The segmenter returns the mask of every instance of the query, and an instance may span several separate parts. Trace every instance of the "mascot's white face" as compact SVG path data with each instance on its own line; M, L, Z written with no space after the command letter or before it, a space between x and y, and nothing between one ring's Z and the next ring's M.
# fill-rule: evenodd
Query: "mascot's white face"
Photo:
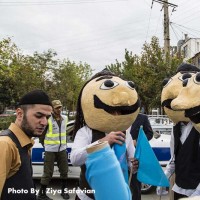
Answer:
M99 130L99 131L108 133L112 131L124 131L131 126L138 114L140 108L140 104L137 93L134 86L134 83L130 81L125 81L118 77L107 75L92 79L84 88L81 97L81 104L85 121L88 126L92 129Z
M189 120L189 118L185 117L185 111L183 110L175 110L171 107L171 103L178 95L180 91L183 87L183 84L184 80L193 76L194 76L194 73L189 72L185 73L178 72L178 73L169 79L164 80L163 84L164 84L161 96L161 102L164 109L164 110L170 119L175 123L182 121L188 122Z
M173 110L178 110L178 111L182 110L184 111L186 116L192 121L195 128L200 132L200 72L198 72L198 73L185 81L184 86L181 90L177 97L171 102L171 106Z

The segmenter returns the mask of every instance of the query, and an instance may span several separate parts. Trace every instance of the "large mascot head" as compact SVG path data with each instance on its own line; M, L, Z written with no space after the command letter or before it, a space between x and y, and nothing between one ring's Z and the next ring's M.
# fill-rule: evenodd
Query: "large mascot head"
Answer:
M193 76L196 72L200 71L196 66L190 64L184 63L177 68L176 74L172 77L164 80L163 83L163 88L161 96L161 102L165 112L171 120L175 123L182 121L188 122L189 120L189 118L185 117L185 112L182 110L175 110L171 107L171 103L178 95L183 86L183 81Z
M140 107L140 103L137 92L136 92L134 83L131 81L127 81L123 80L107 70L103 70L92 77L83 87L80 93L77 106L77 113L75 127L75 132L84 125L86 125L91 128L102 132L123 131L127 129L133 123L139 112Z
M185 115L192 121L195 128L200 132L200 72L198 72L198 73L190 78L185 80L183 84L183 87L180 92L178 96L171 102L171 106L173 110L181 110L185 111Z

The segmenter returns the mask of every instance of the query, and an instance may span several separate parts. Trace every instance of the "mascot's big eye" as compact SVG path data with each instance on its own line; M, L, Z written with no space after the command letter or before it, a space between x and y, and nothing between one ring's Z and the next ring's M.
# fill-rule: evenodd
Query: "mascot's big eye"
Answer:
M192 77L193 76L189 73L187 73L183 74L183 75L179 77L179 80L184 81L184 80Z
M132 81L127 81L126 84L129 88L134 89L135 89L135 83Z
M172 80L171 78L165 78L163 81L162 85L164 86L162 87L166 87Z
M187 73L182 76L182 80L184 80L190 78L191 78L192 75L188 73Z
M102 84L100 88L100 89L107 90L111 89L117 86L118 84L118 83L111 80L107 80L103 83Z
M194 78L194 82L198 84L200 84L200 72L198 72Z

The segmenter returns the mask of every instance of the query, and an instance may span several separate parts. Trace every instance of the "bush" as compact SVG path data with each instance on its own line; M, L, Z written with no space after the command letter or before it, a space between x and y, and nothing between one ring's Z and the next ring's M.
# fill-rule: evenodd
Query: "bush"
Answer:
M8 127L10 126L10 123L14 122L16 117L17 116L3 116L1 117L0 118L0 130L4 130L9 128Z

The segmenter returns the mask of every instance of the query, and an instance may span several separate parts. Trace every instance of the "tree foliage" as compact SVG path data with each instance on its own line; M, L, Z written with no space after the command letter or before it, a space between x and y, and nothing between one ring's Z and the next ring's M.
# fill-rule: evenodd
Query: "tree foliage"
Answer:
M59 71L56 67L53 71L54 76L53 77L52 88L53 86L54 90L50 91L52 97L56 98L56 97L60 99L67 107L70 110L75 110L76 104L76 100L78 99L78 95L82 87L85 82L91 75L91 70L89 65L85 63L86 64L78 63L80 64L75 64L75 62L72 62L68 60L63 60L59 65Z
M91 75L92 70L90 66L86 63L82 64L82 63L77 64L68 60L62 60L56 59L56 52L50 49L46 52L40 53L36 52L32 55L24 55L12 41L8 38L0 41L0 112L2 112L4 107L14 106L18 102L20 97L26 93L34 89L41 89L45 91L49 94L52 99L60 99L66 109L70 110L74 110L75 108L77 97L81 87L84 83Z
M19 98L27 92L34 89L41 89L47 92L52 99L60 99L67 110L74 111L79 92L85 81L91 76L92 72L90 65L86 63L76 63L67 59L60 60L56 58L57 54L54 50L50 49L48 51L41 53L36 52L32 55L24 55L18 47L9 38L0 41L0 112L5 107L15 105L19 100ZM133 54L131 51L125 50L124 62L115 61L117 62L106 67L125 79L134 81L137 85L136 89L139 95L146 112L149 113L152 108L156 107L160 107L160 98L162 86L162 82L164 78L169 77L173 75L177 66L183 61L175 56L167 58L166 60L163 49L159 45L159 39L153 36L150 44L146 43L143 46L143 50L140 55Z
M170 63L166 62L163 49L159 45L159 39L153 36L150 44L146 43L143 46L143 50L140 56L136 55L129 51L125 49L125 60L120 64L116 59L116 63L106 67L110 68L109 69L119 75L125 79L134 81L137 86L136 89L139 95L142 102L142 105L148 114L152 108L156 107L160 107L160 98L162 87L162 82L164 78L172 76L175 72L175 70L182 61L183 60L176 57L170 57Z
M6 39L2 39L4 40L0 41L0 111L2 111L5 106L9 106L13 103L14 99L14 91L15 86L14 77L14 71L17 64L21 58L21 54L20 51L14 43L12 43L10 38Z

